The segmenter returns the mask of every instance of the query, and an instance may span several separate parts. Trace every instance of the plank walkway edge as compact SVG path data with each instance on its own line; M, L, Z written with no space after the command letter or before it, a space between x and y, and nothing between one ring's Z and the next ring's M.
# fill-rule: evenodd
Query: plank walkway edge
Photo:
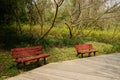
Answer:
M66 61L61 62L51 63L35 69L27 72L23 72L25 73L6 79L7 80L120 80L120 53L112 53L114 54L110 54L98 56L85 58Z

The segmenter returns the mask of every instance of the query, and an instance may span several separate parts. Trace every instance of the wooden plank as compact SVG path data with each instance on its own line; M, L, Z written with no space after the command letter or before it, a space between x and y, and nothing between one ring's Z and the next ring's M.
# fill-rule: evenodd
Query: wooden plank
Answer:
M101 56L86 58L73 60L67 61L62 62L52 63L46 65L35 69L27 72L23 74L7 79L9 80L97 80L95 79L100 80L120 80L120 65L119 61L120 63L120 58L117 56L120 56L120 53L116 54L106 55Z

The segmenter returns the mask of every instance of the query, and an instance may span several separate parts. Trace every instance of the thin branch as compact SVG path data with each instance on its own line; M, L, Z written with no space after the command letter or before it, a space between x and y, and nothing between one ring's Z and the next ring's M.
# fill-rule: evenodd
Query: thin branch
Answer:
M70 38L72 38L73 37L72 30L69 24L67 23L64 24L68 27L69 31Z
M55 1L57 0L54 0L54 2L57 6L59 4Z
M43 19L42 14L39 9L36 2L33 0L35 7L37 11L40 18L40 21L42 22L39 22L41 27L41 36L43 32Z
M63 4L64 0L60 0L58 7L59 5L59 7Z

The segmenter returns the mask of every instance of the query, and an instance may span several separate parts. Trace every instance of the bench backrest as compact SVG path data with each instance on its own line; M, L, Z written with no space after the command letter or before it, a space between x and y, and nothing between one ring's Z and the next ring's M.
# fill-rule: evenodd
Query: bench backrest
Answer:
M92 49L92 44L78 44L80 45L75 45L75 49L78 51L79 50L88 50Z
M17 48L11 49L12 54L13 58L17 59L20 58L29 57L34 55L38 55L42 53L42 46L36 46L32 47L28 47L22 48Z

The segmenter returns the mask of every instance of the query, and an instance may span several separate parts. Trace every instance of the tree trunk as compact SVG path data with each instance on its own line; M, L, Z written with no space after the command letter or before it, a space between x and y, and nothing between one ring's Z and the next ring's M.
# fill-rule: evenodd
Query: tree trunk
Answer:
M72 30L68 24L66 23L65 23L69 30L69 33L70 39L73 38Z

